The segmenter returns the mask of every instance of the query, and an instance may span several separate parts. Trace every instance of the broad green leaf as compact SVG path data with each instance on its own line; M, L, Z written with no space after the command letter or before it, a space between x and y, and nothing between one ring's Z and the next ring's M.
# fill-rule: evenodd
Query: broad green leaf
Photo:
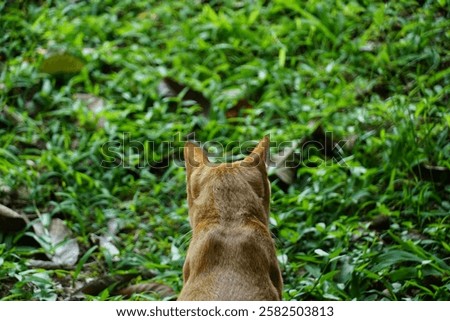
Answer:
M49 57L44 60L40 67L40 71L50 74L62 74L77 73L81 71L85 64L78 58L69 54L65 53L63 54L56 54Z
M423 259L416 255L412 253L401 250L388 250L388 251L380 255L375 259L377 263L371 270L374 272L378 272L386 268L391 267L396 264L407 262L414 262L419 264L422 263Z

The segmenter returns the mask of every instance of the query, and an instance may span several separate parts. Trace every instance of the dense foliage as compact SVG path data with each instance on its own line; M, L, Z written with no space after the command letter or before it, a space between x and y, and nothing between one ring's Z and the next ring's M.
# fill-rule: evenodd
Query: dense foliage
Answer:
M15 215L0 214L0 296L5 300L41 300L72 299L87 282L100 279L106 286L94 291L84 290L84 299L116 300L123 298L117 288L149 281L167 285L179 293L182 284L181 269L190 235L185 192L185 175L177 149L188 138L210 143L211 151L220 144L225 145L226 159L243 157L238 142L250 142L270 133L274 161L285 155L291 168L271 166L272 196L271 229L276 240L285 285L284 300L450 300L450 239L449 235L450 187L449 97L450 91L450 19L448 1L288 0L266 1L95 1L9 1L0 6L0 204ZM137 294L130 299L161 299L161 294Z

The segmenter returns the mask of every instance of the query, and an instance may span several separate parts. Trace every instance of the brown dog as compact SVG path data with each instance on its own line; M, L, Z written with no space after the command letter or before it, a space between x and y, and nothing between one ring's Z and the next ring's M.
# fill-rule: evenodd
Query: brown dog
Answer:
M265 136L248 157L241 161L217 165L210 163L205 152L194 143L186 143L184 151L187 175L187 193L190 223L193 233L183 270L184 286L177 300L281 300L282 279L276 256L274 244L268 227L270 195L270 187L267 176L266 160L269 149L269 137Z

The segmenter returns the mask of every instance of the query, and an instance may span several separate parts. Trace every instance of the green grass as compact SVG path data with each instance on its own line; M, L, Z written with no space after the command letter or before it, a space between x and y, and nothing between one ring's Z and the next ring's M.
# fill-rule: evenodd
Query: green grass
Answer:
M198 142L246 142L270 134L273 142L314 140L324 144L323 134L342 142L333 157L325 157L317 145L298 146L295 152L303 158L287 185L272 167L272 227L283 272L285 300L450 300L450 184L449 102L450 86L450 18L448 1L313 1L212 1L205 5L198 2L122 1L19 1L0 4L0 138L0 204L26 216L32 222L15 230L5 222L0 228L0 297L4 300L45 300L66 299L87 282L102 277L135 273L132 284L147 280L142 271L152 271L153 281L166 284L178 292L182 285L181 270L190 235L187 213L184 168L166 154L174 150L166 142L182 147L181 140L194 131ZM33 266L32 260L49 260L55 248L30 225L40 221L45 227L55 218L63 219L81 249L75 266L47 268ZM119 300L114 281L105 289L83 298L91 300ZM182 88L172 88L176 95L169 95L161 88L164 81L175 80ZM106 235L119 252L117 256L99 243ZM131 299L160 299L158 295L136 294ZM122 164L110 163L112 155L122 160ZM152 162L144 162L143 147ZM154 166L158 160L169 166Z

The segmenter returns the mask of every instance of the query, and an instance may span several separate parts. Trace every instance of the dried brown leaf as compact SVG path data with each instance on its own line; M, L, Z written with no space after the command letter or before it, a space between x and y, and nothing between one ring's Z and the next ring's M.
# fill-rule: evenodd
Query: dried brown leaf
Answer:
M41 239L45 241L52 250L46 253L47 257L53 262L57 264L68 265L73 265L77 262L79 253L79 247L75 238L71 238L72 234L65 224L63 220L57 218L53 218L48 229L40 222L33 223L33 228L35 232Z
M247 99L243 98L243 99L238 100L238 102L232 107L226 111L226 117L229 118L234 118L239 116L240 112L246 110L251 109L254 107L249 102Z
M128 274L124 275L115 275L111 276L109 275L101 277L91 281L79 290L80 291L85 294L92 295L97 295L105 289L114 285L118 285L126 283L133 279L137 275L133 274Z
M28 266L32 268L44 269L53 270L57 269L70 270L74 269L75 265L70 265L57 263L50 261L37 260L31 259L26 262L27 266Z
M155 276L153 272L147 271L143 271L143 272L123 274L119 275L108 275L102 276L91 281L78 290L77 290L75 294L80 292L89 295L97 295L101 292L107 288L115 286L119 286L123 285L127 283L137 276L141 276L144 278L151 278Z
M270 158L272 164L270 165L275 167L275 174L281 181L283 183L289 186L294 183L296 176L297 169L299 165L301 156L296 152L296 150L303 140L292 141L291 147L287 147L283 149L276 154L271 155Z
M163 97L174 97L179 96L181 93L185 94L181 97L184 102L191 101L198 104L202 108L202 112L205 116L208 115L211 105L210 101L200 92L190 88L188 86L184 85L169 77L164 77L158 85L158 90L159 94Z
M17 219L23 219L21 215L13 210L1 204L0 205L0 216Z
M332 137L330 137L325 132L321 123L316 121L311 121L308 125L312 128L313 128L310 138L311 138L311 143L314 143L319 145L319 149L325 157L331 157L333 153L334 146L334 142ZM305 142L308 143L310 142Z
M141 284L130 285L117 291L118 294L123 295L127 297L131 296L132 294L141 293L156 293L162 297L171 297L177 295L173 289L166 285L158 283L139 283Z
M0 231L4 232L9 233L17 232L24 229L27 224L25 220L25 217L21 215L15 211L1 204L0 205Z
M450 181L450 169L445 167L439 166L435 166L423 163L421 163L414 166L412 170L417 177L425 181L429 181L441 184L448 184Z
M21 230L25 228L27 223L26 221L26 217L7 207L1 204L0 205L0 230L4 232L16 232Z

